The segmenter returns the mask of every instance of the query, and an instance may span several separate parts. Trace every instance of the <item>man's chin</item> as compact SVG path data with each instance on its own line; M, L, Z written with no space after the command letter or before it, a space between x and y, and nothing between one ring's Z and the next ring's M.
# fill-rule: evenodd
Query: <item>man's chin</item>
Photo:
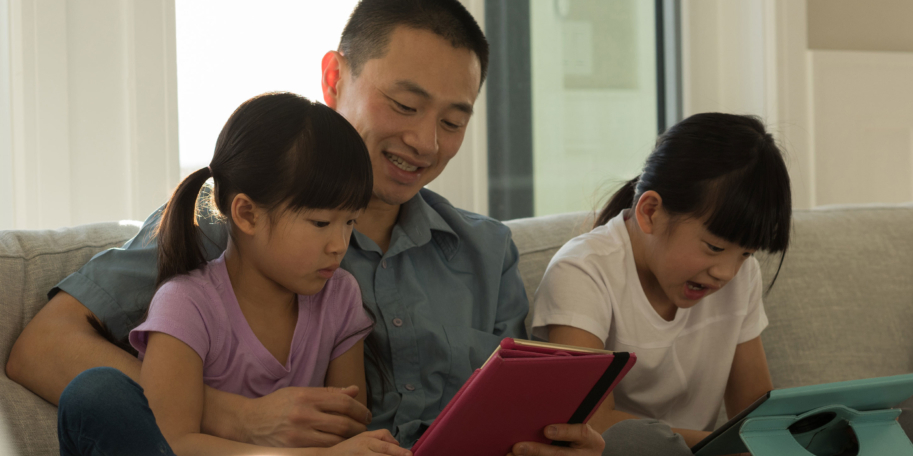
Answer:
M420 188L413 190L402 189L399 191L379 191L375 190L373 197L387 205L401 205L412 199L418 192Z

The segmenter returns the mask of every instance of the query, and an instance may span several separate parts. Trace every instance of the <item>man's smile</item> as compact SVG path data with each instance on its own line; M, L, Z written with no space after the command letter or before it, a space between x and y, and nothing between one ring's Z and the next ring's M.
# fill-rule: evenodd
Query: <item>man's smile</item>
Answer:
M418 171L419 167L408 163L400 157L394 155L387 152L383 152L384 156L395 166L400 169L407 172L413 172Z

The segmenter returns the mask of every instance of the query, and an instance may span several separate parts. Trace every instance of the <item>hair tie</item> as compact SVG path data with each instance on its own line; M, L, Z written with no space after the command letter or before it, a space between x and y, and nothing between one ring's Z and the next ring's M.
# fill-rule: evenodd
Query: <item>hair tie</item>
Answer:
M207 170L208 169L211 176L213 176L214 175L211 166L207 166Z

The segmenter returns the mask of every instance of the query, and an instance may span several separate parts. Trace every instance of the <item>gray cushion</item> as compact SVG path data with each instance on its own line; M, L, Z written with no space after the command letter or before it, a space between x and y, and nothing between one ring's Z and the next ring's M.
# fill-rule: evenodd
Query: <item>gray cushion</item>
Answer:
M830 207L794 212L791 247L775 285L763 301L771 324L762 335L775 387L779 388L913 372L913 347L904 336L913 328L913 204ZM590 228L592 213L581 212L507 222L521 252L520 267L527 293L531 299L551 258L564 242ZM758 254L764 276L769 284L780 258Z
M910 333L913 326L913 205L892 206L854 206L826 208L795 212L792 242L775 285L764 300L770 324L762 337L775 387L780 388L913 372L913 346L910 342ZM772 278L778 260L761 255L760 259L766 279Z
M906 336L913 323L913 205L837 207L794 212L793 244L774 287L764 299L770 325L762 336L776 388L913 372L913 349ZM81 266L98 250L123 244L137 232L137 226L106 223L55 231L0 232L0 358L5 363L12 345L24 326L47 301L45 294L58 281ZM551 258L566 241L590 229L592 213L575 213L508 221L521 256L519 266L527 294L531 299ZM0 406L23 455L57 454L55 408L0 374ZM762 254L758 256L768 281L776 268L778 260Z
M577 212L572 213L520 219L504 222L512 230L512 236L520 253L519 268L526 292L532 307L533 298L550 260L565 242L592 229L593 217L592 212ZM533 314L532 308L526 319L526 326L529 333Z
M106 248L120 246L138 232L138 224L132 223L103 223L53 231L0 231L0 307L3 317L0 321L0 359L5 367L12 345L24 327L47 302L47 293L57 282L83 265L97 252ZM0 407L22 455L58 454L56 434L56 408L7 378L4 369L0 374Z

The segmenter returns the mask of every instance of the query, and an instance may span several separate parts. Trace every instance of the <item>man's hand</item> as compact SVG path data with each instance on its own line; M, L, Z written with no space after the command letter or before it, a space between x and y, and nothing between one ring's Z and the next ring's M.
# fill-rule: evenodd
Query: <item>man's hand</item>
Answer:
M314 388L296 387L283 388L263 397L246 401L241 417L242 441L262 446L283 447L330 447L366 431L366 426L371 420L370 412L366 407L354 399L358 393L356 385L345 388L323 387Z
M515 444L508 456L598 456L602 454L605 444L602 436L586 424L557 424L546 427L544 434L549 440L566 441L570 442L570 447L560 447L534 442L523 442Z

